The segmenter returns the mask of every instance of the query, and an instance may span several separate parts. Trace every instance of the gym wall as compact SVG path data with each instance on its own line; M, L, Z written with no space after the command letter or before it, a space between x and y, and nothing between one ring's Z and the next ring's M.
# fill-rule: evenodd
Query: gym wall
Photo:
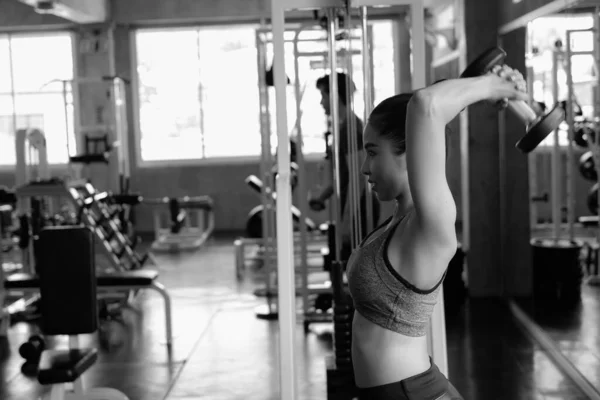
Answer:
M139 168L135 165L134 113L129 109L130 130L129 134L132 183L132 190L137 191L148 197L209 195L215 199L216 228L220 231L229 231L243 229L248 211L259 202L259 198L244 184L244 177L260 170L257 162L216 165L179 166ZM115 18L120 24L116 32L116 62L117 74L127 77L131 76L132 67L128 26L167 24L186 22L226 22L252 20L269 15L268 0L211 0L199 2L192 0L128 0L112 2ZM0 0L0 30L62 29L73 24L52 15L41 15L34 12L32 8L15 0ZM77 54L80 77L108 74L108 57L106 53L90 54ZM449 161L448 180L456 201L460 205L460 158L457 136L455 142L451 141L451 157ZM588 215L584 197L590 184L578 178L578 215ZM152 231L151 210L142 206L137 216L140 231ZM107 180L105 166L93 167L92 177L94 184L100 188L105 188ZM316 161L307 165L307 187L316 185L317 169ZM0 185L14 186L14 171L0 171ZM91 114L95 112L93 106L82 104L82 119L93 118ZM309 214L317 222L321 222L327 217L326 213ZM98 27L78 28L82 35ZM540 205L540 217L545 215L544 205ZM384 206L383 218L387 215L388 208ZM127 103L132 104L130 92ZM544 182L540 180L539 187L544 187ZM541 173L539 179L544 179Z

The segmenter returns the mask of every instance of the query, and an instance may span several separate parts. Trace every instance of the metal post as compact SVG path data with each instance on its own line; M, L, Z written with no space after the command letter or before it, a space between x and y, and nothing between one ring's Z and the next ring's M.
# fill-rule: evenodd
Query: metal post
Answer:
M600 74L597 72L600 71L600 7L596 7L594 14L594 19L593 32L594 30L593 51L594 62L596 69L596 76L598 80L597 84L595 85L594 108L594 131L594 145L592 148L595 154L594 159L597 173L599 192L600 190L600 162L598 162L599 156L599 151L598 142L600 138L598 134L598 128L600 113L600 108L599 104L600 100ZM596 231L596 240L599 245L600 243L600 222ZM600 271L600 257L596 256L597 271ZM600 217L600 196L598 196L598 213Z
M354 98L351 86L354 76L353 67L352 28L351 9L349 5L345 10L345 14L344 22L347 35L346 39L347 47L345 51L346 74L347 78L346 85L346 123L348 130L339 134L345 134L348 146L348 152L347 159L349 174L347 200L347 206L348 223L350 224L351 244L352 248L356 248L361 240L361 218L360 195L360 174L358 166L358 160L359 150L357 144L357 135L362 133L357 131L354 109Z
M333 139L332 144L332 154L334 163L333 174L334 191L333 200L331 203L336 226L335 233L335 247L334 255L336 261L341 261L341 228L340 224L341 218L341 206L340 202L341 188L339 176L340 166L340 156L337 150L340 137L339 108L337 95L330 95L331 122L332 134ZM330 75L330 94L338 94L337 75L337 62L336 39L335 39L337 24L337 16L335 7L327 9L328 27L328 36Z
M373 107L372 84L373 80L371 51L368 24L368 10L366 6L360 7L362 39L362 44L363 78L364 104L364 125L366 126ZM366 224L366 231L370 232L374 229L373 212L373 203L371 185L367 183L369 177L364 177L365 185Z
M571 32L567 30L566 52L561 54L566 67L567 87L568 91L567 98L566 114L568 127L568 144L567 155L566 184L567 188L566 193L567 217L568 237L570 241L574 240L575 204L574 153L573 145L574 133L574 117L573 113L574 107L572 68L571 41Z
M560 156L559 132L557 128L554 132L554 143L552 157L552 209L553 231L553 236L555 241L559 240L561 234L560 230L561 224L561 193L560 170ZM553 99L555 103L558 101L558 54L556 50L553 53L552 80L552 89Z
M308 213L307 199L304 193L307 193L305 174L305 163L303 151L303 134L301 125L302 115L302 109L301 105L303 92L300 86L298 51L298 36L302 30L297 30L293 41L294 51L294 59L295 81L294 85L296 105L296 122L295 126L296 132L296 150L298 166L298 190L301 195L299 197L299 207L302 217L299 222L300 238L300 255L302 287L302 299L303 315L306 320L309 310L308 271L307 250L307 230L305 217Z
M285 10L281 1L271 0L274 55L274 78L277 109L278 152L277 199L277 243L279 318L280 337L280 398L284 400L295 400L297 393L297 387L295 370L296 366L294 353L296 313L295 298L295 273L294 269L292 220L290 211L291 201L289 146L287 115L285 56L284 36L285 26Z
M262 218L262 227L263 267L265 278L265 294L267 303L266 311L258 313L261 317L271 318L276 316L271 299L271 277L275 268L272 243L274 234L273 226L271 163L271 145L270 141L271 133L271 123L269 113L269 95L264 73L266 70L266 52L265 43L261 34L257 33L256 39L257 47L257 59L258 69L260 113L261 143L260 173L262 178L263 184L261 198L263 207Z
M528 156L529 185L530 193L530 225L531 229L535 229L537 227L538 215L538 208L537 201L531 200L538 195L537 161L539 157L537 152L531 152ZM532 66L528 66L526 75L527 89L527 93L531 94L533 100L534 86L534 71Z

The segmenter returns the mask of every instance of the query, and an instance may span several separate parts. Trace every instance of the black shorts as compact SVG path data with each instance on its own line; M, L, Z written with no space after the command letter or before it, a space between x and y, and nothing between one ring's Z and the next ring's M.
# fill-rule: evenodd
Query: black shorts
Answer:
M412 376L401 381L374 387L364 388L359 388L359 400L464 400L463 398L447 379L439 370L435 364L431 361L431 367L425 372Z

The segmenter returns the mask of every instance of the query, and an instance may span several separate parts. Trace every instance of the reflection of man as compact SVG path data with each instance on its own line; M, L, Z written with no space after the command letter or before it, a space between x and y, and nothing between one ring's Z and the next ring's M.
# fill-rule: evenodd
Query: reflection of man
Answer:
M350 243L350 211L347 206L350 183L349 155L350 147L348 138L351 127L348 118L348 107L346 103L349 95L353 95L356 90L354 83L343 73L338 73L337 78L339 113L339 139L335 149L340 158L339 177L340 183L341 227L344 240L343 247L348 247ZM325 207L324 202L334 194L333 182L328 182L319 193L309 195L309 202L310 208L316 211L322 211ZM330 103L330 75L325 75L317 80L316 85L321 93L321 104L327 116L331 116ZM357 161L362 162L363 141L362 143L363 123L352 111L355 127L354 132L358 154ZM361 197L361 207L363 236L366 230L364 191L364 180L359 178L360 192L364 194ZM374 198L374 221L378 220L379 209L377 201ZM333 156L329 159L333 166Z

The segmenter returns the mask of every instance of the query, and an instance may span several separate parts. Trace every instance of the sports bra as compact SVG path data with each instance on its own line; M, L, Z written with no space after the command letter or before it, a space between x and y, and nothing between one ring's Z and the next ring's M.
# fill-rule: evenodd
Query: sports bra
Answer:
M346 271L350 294L353 300L355 310L368 320L384 328L407 336L416 337L424 336L434 307L436 303L441 284L446 276L446 272L435 286L428 290L422 290L416 287L406 280L392 267L387 254L388 246L395 230L402 219L369 243L365 245L366 241L375 233L391 221L392 216L371 232L353 252L348 262Z

